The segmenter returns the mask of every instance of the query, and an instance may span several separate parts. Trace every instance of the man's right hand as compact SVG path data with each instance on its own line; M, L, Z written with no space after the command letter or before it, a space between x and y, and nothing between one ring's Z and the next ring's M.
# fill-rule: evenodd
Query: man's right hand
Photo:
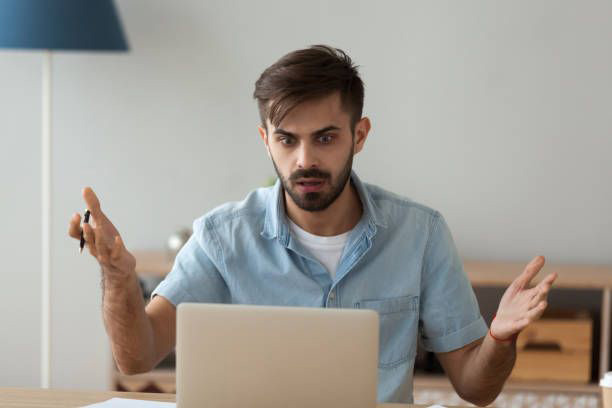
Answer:
M97 197L93 190L89 187L85 187L82 191L83 198L90 213L90 223L83 223L81 227L81 215L78 213L73 214L69 224L69 236L80 241L82 231L87 246L92 256L97 259L102 269L104 281L107 283L118 283L124 280L135 272L136 259L125 247L123 241L118 231L102 211Z
M101 210L99 201L92 189L86 186L82 192L90 217L91 224L81 224L81 214L75 213L69 222L69 236L80 241L81 229L91 255L95 257L101 266L103 278L103 316L106 330L109 336L114 359L117 366L122 373L131 375L148 371L158 364L176 345L176 310L174 305L162 296L155 296L146 306L135 270L136 261L134 257L125 247L117 229Z

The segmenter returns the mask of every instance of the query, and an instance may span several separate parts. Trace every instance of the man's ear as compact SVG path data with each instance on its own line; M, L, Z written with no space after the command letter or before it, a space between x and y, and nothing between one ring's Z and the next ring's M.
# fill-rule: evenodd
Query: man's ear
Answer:
M265 145L267 152L267 153L271 160L271 154L269 148L268 139L266 129L265 130L262 126L258 126L258 130L261 138Z
M369 132L371 128L371 124L368 117L363 117L356 123L354 133L355 133L354 142L354 154L358 153L362 150L366 140Z

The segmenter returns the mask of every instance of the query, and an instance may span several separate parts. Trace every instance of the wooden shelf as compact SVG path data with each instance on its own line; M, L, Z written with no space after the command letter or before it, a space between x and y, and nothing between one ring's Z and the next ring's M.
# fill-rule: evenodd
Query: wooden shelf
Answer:
M600 290L602 294L600 329L599 373L600 377L609 370L610 346L610 333L612 329L612 266L576 265L562 264L546 264L534 283L540 280L551 272L558 272L558 277L554 284L554 288L577 289L591 289ZM464 264L464 269L473 286L484 287L507 287L523 270L526 264L513 262L473 261L466 260Z
M554 284L554 288L589 289L603 289L612 287L612 266L574 265L558 265L546 263L535 281L538 281L550 273L554 272L558 272L558 277ZM467 259L464 263L464 269L470 280L474 286L487 286L506 287L525 269L526 263L510 262L476 261Z
M551 272L558 272L558 277L554 284L554 288L579 289L593 289L602 291L600 331L600 347L599 374L601 375L608 370L610 351L610 333L612 329L612 266L556 264L546 263L543 269L533 282L536 283ZM487 261L464 260L464 269L473 286L478 287L506 287L524 270L526 263ZM163 278L172 268L174 261L164 250L142 250L133 252L136 259L136 272L139 276Z

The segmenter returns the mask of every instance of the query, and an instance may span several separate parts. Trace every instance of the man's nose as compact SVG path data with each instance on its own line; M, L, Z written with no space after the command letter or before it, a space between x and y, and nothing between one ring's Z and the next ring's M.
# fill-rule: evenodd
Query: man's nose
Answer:
M302 168L307 169L314 167L318 167L319 163L316 157L316 154L312 146L307 143L302 143L299 148L297 154L298 154L297 159L297 164L298 168Z

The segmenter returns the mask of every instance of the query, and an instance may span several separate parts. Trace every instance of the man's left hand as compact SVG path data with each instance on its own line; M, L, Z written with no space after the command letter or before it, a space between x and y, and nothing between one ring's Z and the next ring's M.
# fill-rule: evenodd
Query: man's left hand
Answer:
M547 295L554 281L557 277L557 273L551 273L536 286L531 289L530 283L544 265L545 260L543 256L538 256L531 261L525 268L522 274L517 277L511 284L505 292L501 300L497 311L496 316L491 324L491 333L495 338L502 339L509 339L522 330L531 323L540 318L547 306Z

